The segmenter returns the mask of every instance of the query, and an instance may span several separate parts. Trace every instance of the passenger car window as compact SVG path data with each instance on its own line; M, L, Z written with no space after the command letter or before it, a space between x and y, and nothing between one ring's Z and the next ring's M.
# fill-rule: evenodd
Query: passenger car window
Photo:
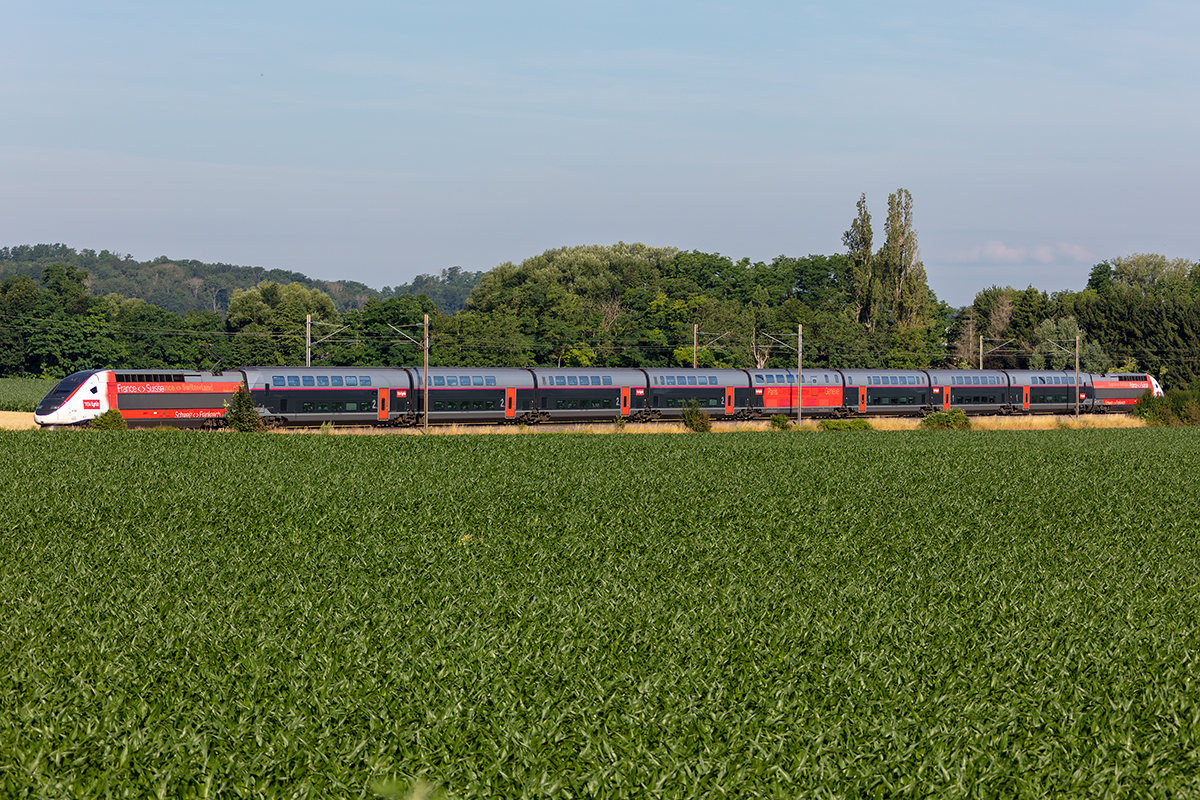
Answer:
M578 386L578 381L576 376L567 376L567 385L572 386Z
M688 386L697 386L697 380L696 376L688 376Z
M563 376L554 376L554 385L559 386L566 386L566 378Z
M356 378L353 376L345 376L345 386L356 386L357 384Z
M442 376L435 376L432 378L434 386L445 386L445 378Z
M292 387L300 386L300 381L299 376L287 376L287 386Z
M445 379L448 386L458 386L458 378L455 376L449 376Z
M329 387L329 380L328 376L317 376L316 383L318 387Z
M613 385L612 376L603 376L602 381L603 385L608 386Z
M335 387L339 387L343 386L343 380L341 376L331 376L331 385Z
M311 387L315 385L314 376L302 376L302 385Z
M272 384L277 387L282 387L286 385L286 380L284 376L272 376Z
M370 376L359 376L359 385L364 386L371 386L371 380Z
M485 376L485 386L496 386L496 376Z

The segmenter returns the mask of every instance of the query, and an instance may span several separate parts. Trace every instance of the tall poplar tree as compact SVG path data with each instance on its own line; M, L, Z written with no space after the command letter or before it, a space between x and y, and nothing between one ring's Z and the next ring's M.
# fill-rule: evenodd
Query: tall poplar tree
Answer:
M853 309L855 319L866 326L868 330L873 330L878 310L878 295L874 270L873 235L870 216L866 203L865 192L857 203L857 214L850 227L843 235L843 242L847 250L853 284Z
M888 215L885 225L886 239L880 257L886 301L891 308L892 320L902 330L928 325L931 307L925 270L921 261L916 232L913 223L913 206L911 194L901 187L888 197Z

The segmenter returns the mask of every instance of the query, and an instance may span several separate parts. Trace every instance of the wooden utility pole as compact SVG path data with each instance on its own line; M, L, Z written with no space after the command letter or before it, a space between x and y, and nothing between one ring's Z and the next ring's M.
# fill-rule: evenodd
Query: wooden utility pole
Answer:
M311 313L306 316L306 367L311 367Z
M694 324L693 329L693 369L696 369L698 365L698 324Z
M424 394L423 398L424 412L424 433L427 434L429 426L429 377L428 373L429 367L429 316L426 312L424 316L423 357L423 372Z
M981 335L979 338L979 370L982 371L983 369L983 341L984 337Z

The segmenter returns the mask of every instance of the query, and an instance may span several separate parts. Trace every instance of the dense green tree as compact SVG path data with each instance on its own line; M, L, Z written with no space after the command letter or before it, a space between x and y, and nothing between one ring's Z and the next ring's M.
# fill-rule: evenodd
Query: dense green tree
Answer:
M1086 336L1073 317L1044 320L1038 325L1032 338L1034 348L1030 357L1029 366L1033 369L1073 370L1075 366L1075 346L1076 336L1080 336L1080 365L1083 372L1106 372L1112 362L1100 345Z

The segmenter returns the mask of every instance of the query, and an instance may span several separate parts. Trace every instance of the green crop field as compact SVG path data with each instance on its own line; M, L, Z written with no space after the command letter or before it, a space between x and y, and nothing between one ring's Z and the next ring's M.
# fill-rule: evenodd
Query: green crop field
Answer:
M973 433L461 436L343 437L134 432L0 432L0 797L400 797L418 780L439 784L455 797L1160 797L1200 795L1200 501L1200 439L1185 429Z
M57 383L57 379L23 378L0 378L0 411L33 412L37 404Z

